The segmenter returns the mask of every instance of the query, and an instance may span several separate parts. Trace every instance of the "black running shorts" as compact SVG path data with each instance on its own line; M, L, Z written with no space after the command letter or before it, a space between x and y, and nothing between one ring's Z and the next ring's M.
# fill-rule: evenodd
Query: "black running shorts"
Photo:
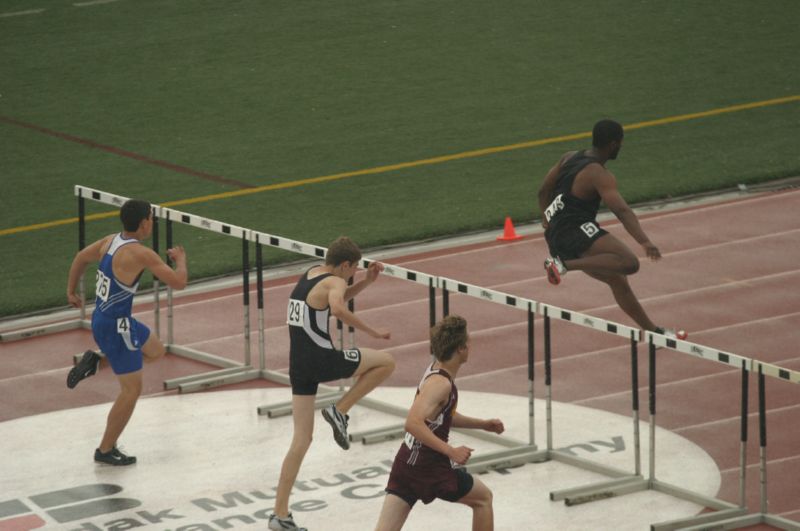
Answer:
M608 233L595 222L586 222L580 225L574 224L564 224L548 227L545 234L551 256L557 257L562 260L568 260L580 258L591 246L597 239Z
M313 395L317 393L319 383L348 378L353 375L360 365L361 353L359 349L340 350L325 349L315 345L306 346L298 352L290 352L290 377L293 395Z

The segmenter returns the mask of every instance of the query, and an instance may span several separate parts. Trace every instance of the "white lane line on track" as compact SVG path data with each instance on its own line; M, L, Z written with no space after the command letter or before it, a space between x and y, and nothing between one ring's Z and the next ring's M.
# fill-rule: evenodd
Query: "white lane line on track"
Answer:
M43 9L34 9L15 12L0 13L0 18L6 18L20 16L35 15L40 14L46 10L42 8Z
M680 433L694 429L708 427L735 422L738 426L741 418L740 414L736 416L684 426L677 428L672 428L671 431L675 433ZM778 408L766 409L767 413L777 413L789 410L800 408L800 404L795 404ZM758 412L748 413L748 419L758 419ZM754 420L750 420L750 422L754 422Z
M740 369L731 368L710 374L680 379L667 382L659 383L658 387L662 389L666 387L671 387L688 383L696 384L701 381L708 380L724 376L740 373ZM617 392L574 401L573 404L587 404L594 401L630 395L630 389L625 391ZM800 360L800 358L788 358L790 359L781 360L775 364L781 366L781 364ZM638 392L645 392L650 388L646 385L641 385Z
M761 280L771 279L800 274L800 270L793 270L774 274L761 276L756 279L740 280L709 286L640 299L640 302L650 302L687 294L696 294L701 292L744 284L750 285ZM472 336L478 336L508 329L526 327L528 322L516 322L471 331ZM700 331L693 331L693 335L711 332L738 326L776 319L796 314L800 312L795 312L757 320L716 327ZM395 308L406 305L428 303L427 298L414 300L361 310L360 314L377 311L389 308ZM181 343L185 346L194 346L219 341L243 338L243 332L224 336L216 337L189 343ZM596 351L560 358L560 360L575 359L597 353L601 353L624 347L611 347ZM582 313L587 313L617 308L617 306L615 304L574 311ZM425 341L390 346L387 350L401 349L414 347L428 343ZM286 325L282 325L265 328L265 334L284 329ZM251 330L251 341L259 332ZM134 315L150 314L148 312L138 312ZM459 379L469 378L469 376L463 376Z
M781 463L795 460L800 459L800 455L793 456L770 460L767 460L767 464L777 464ZM737 472L741 469L739 466L731 468L720 470L720 474L728 473ZM748 469L759 467L761 463L755 463L747 465Z
M646 216L640 219L640 223L644 224L651 221L658 220L676 216L708 212L710 210L714 210L737 206L748 203L758 202L769 199L774 199L774 195L766 195L714 205L709 205L688 210L668 211ZM472 249L442 256L430 257L426 257L402 263L402 265L412 264L434 260L445 257L450 258L479 252L496 251L496 247L491 246ZM517 246L526 244L532 241L544 241L544 237L543 233L538 233L535 238L525 239L515 242L504 243L503 247ZM615 218L611 217L603 221L603 226L619 226L622 224ZM703 249L708 247L699 247L691 249ZM732 242L739 240L729 240Z
M731 324L695 332L693 335L700 335L758 323L768 321L781 319L789 317L800 316L800 312L789 313L768 317L753 321L749 321ZM560 357L551 360L553 364L569 361L574 361L581 358L600 355L617 350L623 350L628 354L630 346L626 344L577 354ZM512 370L516 371L527 367L527 363L504 368L478 374L459 376L459 381L463 381L471 379L479 378ZM576 404L596 399L629 394L630 390L625 391L588 399L584 399L572 402ZM500 328L508 327L510 325L503 325L500 327L494 327L491 329L484 329L472 333L472 335L482 332L489 331L495 331ZM535 363L535 367L543 366L544 361L539 361ZM735 369L726 372L739 372Z

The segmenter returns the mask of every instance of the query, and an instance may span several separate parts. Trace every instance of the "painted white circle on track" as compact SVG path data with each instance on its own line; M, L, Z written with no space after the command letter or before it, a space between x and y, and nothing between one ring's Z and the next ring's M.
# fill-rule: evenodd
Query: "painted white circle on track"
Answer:
M122 530L136 528L190 531L228 529L265 529L284 454L293 433L291 416L272 419L257 415L257 407L290 399L286 388L268 388L142 398L122 439L124 450L138 457L137 465L120 468L95 464L91 457L102 433L109 404L59 411L0 423L0 530L40 528L51 529ZM595 529L642 530L655 523L691 516L703 510L699 505L650 490L570 507L550 500L549 492L599 482L610 478L559 462L552 461L478 475L494 493L495 528L499 530L559 529L563 531ZM317 413L313 443L304 461L290 502L297 522L313 531L374 530L391 463L400 444L400 439L369 445L353 444L347 453L334 444L329 427ZM632 418L574 405L553 403L554 448L569 448L573 454L626 470L634 470ZM700 447L669 431L657 429L657 479L713 498L720 487L720 473L715 463ZM470 416L502 418L509 437L525 442L528 437L528 403L525 397L460 390L459 412ZM472 512L465 506L437 500L430 505L416 504L404 530L470 529ZM400 418L358 406L351 411L350 432L401 423ZM380 388L369 396L408 408L415 392L412 388ZM450 441L475 448L474 456L503 447L453 432ZM540 449L545 445L544 402L536 400L536 439ZM642 470L647 473L648 427L642 422Z

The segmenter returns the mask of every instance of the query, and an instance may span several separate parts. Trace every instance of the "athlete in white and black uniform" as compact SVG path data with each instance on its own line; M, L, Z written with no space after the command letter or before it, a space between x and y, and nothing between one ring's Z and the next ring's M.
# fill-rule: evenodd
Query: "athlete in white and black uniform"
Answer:
M275 500L275 513L270 516L268 525L271 530L300 530L289 511L289 497L304 457L311 443L314 423L315 399L319 383L352 376L356 378L355 383L338 401L322 410L322 416L331 425L335 441L344 449L349 449L347 413L356 402L389 376L394 368L394 360L389 353L366 348L337 351L332 344L329 329L329 320L331 316L376 338L390 339L389 330L373 328L349 310L346 303L375 281L383 268L382 264L375 262L370 263L365 277L351 286L347 283L355 274L362 256L358 246L348 238L340 237L329 246L324 265L310 268L299 280L291 294L287 309L287 320L290 336L290 377L292 388L292 411L294 422L293 438L283 463Z
M616 159L622 146L624 135L622 125L610 120L601 120L593 127L592 148L584 151L566 153L545 177L538 193L539 206L544 218L545 236L552 256L544 261L549 282L559 284L563 275L572 270L579 270L609 285L618 304L642 329L682 339L686 337L686 332L665 329L654 325L631 290L627 277L639 270L639 259L624 243L597 225L596 217L601 200L616 215L626 230L643 248L648 258L659 261L661 253L644 232L635 214L619 193L615 177L605 166L607 161Z
M330 306L318 309L308 304L306 300L312 289L323 280L332 276L331 272L320 274L312 279L308 278L309 269L301 278L291 293L287 311L287 322L290 334L290 376L294 395L316 395L319 383L350 377L358 368L362 354L359 349L341 351L334 348L329 331Z

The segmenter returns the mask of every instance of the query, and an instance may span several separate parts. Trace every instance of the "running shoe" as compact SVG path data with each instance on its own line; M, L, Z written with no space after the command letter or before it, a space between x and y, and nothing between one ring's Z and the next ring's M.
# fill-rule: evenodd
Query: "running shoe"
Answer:
M332 404L321 411L323 417L331 426L333 430L333 435L335 440L340 447L346 450L349 449L350 445L347 431L349 416L341 413L336 409L335 405Z
M101 358L98 354L90 350L87 350L78 362L69 372L67 378L67 387L71 389L75 387L81 380L93 375L97 372Z
M288 530L293 531L308 531L304 528L298 527L294 521L291 512L285 519L277 517L274 513L269 516L268 529L276 531L284 531Z
M566 268L558 257L552 257L546 259L544 262L544 267L547 273L547 277L549 282L554 285L558 285L561 281L561 277L567 272Z
M95 462L107 464L114 466L125 466L135 464L137 460L135 456L130 456L123 454L116 446L106 453L101 452L99 448L95 450L94 458Z

